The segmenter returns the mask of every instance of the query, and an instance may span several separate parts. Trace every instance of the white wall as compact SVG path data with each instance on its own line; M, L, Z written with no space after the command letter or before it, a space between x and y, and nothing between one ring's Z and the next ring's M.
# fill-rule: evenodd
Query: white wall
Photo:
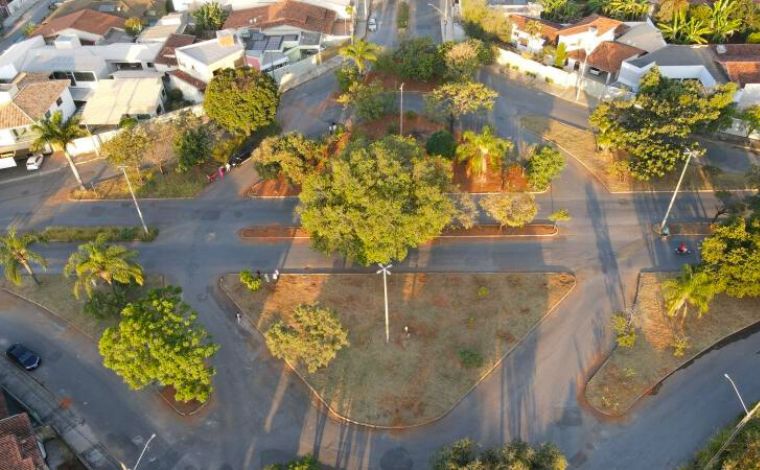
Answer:
M195 103L202 103L204 98L203 93L196 88L172 75L169 75L170 80L169 83L169 89L177 89L183 92L183 98L188 101Z
M743 89L737 91L734 100L736 102L739 109L743 109L749 107L749 106L760 105L760 84L752 83L754 84L746 84Z
M574 50L585 49L588 51L593 51L601 42L608 41L613 41L615 38L614 29L613 29L601 35L597 35L597 32L593 32L588 30L581 33L569 35L560 35L558 38L558 44L564 43L568 52Z
M565 87L571 87L576 85L577 79L577 72L569 72L549 66L544 65L532 60L524 58L518 54L504 49L499 49L499 54L497 55L496 62L501 65L511 66L516 65L522 73L529 72L536 74L539 79L544 80L548 77L554 84Z
M103 36L76 29L71 28L67 28L57 33L56 36L75 36L79 38L80 42L89 41L96 44L103 40Z
M176 57L179 65L179 69L187 73L196 78L208 83L213 77L213 72L223 68L234 68L239 60L245 52L241 46L237 52L219 61L212 64L206 64L196 59L185 53L180 49L175 50Z

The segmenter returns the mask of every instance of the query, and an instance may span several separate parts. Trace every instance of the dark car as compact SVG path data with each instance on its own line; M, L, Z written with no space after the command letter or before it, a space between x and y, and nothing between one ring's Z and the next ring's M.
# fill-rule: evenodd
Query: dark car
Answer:
M230 166L234 167L238 166L244 162L250 157L252 152L258 141L257 136L250 136L233 152L228 161Z
M41 364L41 357L21 344L15 344L6 349L6 356L18 365L28 371L36 369Z

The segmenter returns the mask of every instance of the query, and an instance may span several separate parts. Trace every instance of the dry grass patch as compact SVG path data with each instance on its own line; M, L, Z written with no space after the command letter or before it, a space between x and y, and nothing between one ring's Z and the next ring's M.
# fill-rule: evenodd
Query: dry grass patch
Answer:
M37 274L42 284L37 287L30 278L24 277L21 285L17 286L4 279L0 282L0 287L43 306L50 311L94 339L98 339L105 329L116 324L119 318L107 318L99 319L84 313L83 308L87 297L83 294L80 299L76 299L73 294L74 279L55 274ZM134 289L130 296L135 299L143 295L147 290L164 286L163 277L159 275L146 275L144 286Z
M624 414L642 395L647 393L665 377L691 360L698 354L727 336L760 321L760 298L737 299L722 294L715 297L709 311L699 319L693 311L682 325L680 318L672 319L666 314L660 288L663 281L672 276L664 273L640 273L638 289L633 320L637 335L636 344L631 348L616 347L608 359L587 384L586 397L590 404L602 412L613 415ZM674 356L674 340L685 335L688 339L688 346L683 357Z
M672 191L681 172L675 171L665 177L655 179L645 182L637 180L631 176L617 174L612 168L615 158L612 153L597 150L594 134L590 131L560 122L556 120L539 116L526 116L521 118L522 127L550 142L555 143L576 159L590 172L605 185L610 192L647 191ZM726 171L693 161L685 177L682 187L687 190L722 190L749 189L743 172Z
M174 170L174 166L167 167L162 174L157 165L142 170L141 175L142 181L132 174L130 179L137 197L146 198L162 198L195 197L209 185L207 175L215 171L219 167L218 163L209 162L186 172L180 173ZM75 189L71 191L71 198L76 200L89 199L130 199L130 195L127 184L123 176L119 175L99 182L93 188L85 190Z
M316 303L335 310L349 333L350 346L342 350L328 367L312 374L299 367L298 372L335 412L352 420L383 426L405 426L424 423L445 413L553 307L569 292L576 282L571 275L562 273L492 274L453 274L449 273L405 274L398 273L388 277L390 306L391 343L385 344L383 305L383 285L381 276L362 274L321 275L282 275L276 286L268 284L253 294L241 285L235 273L222 278L222 288L238 305L247 319L264 333L280 314L287 322L296 305ZM464 368L460 356L463 350L476 353L483 359L479 367Z

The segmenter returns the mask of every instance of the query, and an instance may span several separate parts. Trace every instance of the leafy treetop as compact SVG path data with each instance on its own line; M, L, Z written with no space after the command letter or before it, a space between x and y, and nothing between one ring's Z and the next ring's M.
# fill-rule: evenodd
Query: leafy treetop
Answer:
M252 68L241 68L237 69L224 69L218 72L210 82L207 88L204 100L204 108L208 116L229 132L244 135L249 135L253 132L272 123L275 119L280 97L276 83L271 77Z

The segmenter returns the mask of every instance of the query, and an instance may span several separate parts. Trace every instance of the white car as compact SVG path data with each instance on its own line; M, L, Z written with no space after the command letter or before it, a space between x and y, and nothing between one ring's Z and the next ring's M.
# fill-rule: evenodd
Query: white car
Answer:
M26 167L28 171L32 171L39 170L42 165L44 158L42 154L35 154L27 158L26 163Z
M370 17L367 24L368 31L373 32L375 32L377 29L377 23L374 17Z

